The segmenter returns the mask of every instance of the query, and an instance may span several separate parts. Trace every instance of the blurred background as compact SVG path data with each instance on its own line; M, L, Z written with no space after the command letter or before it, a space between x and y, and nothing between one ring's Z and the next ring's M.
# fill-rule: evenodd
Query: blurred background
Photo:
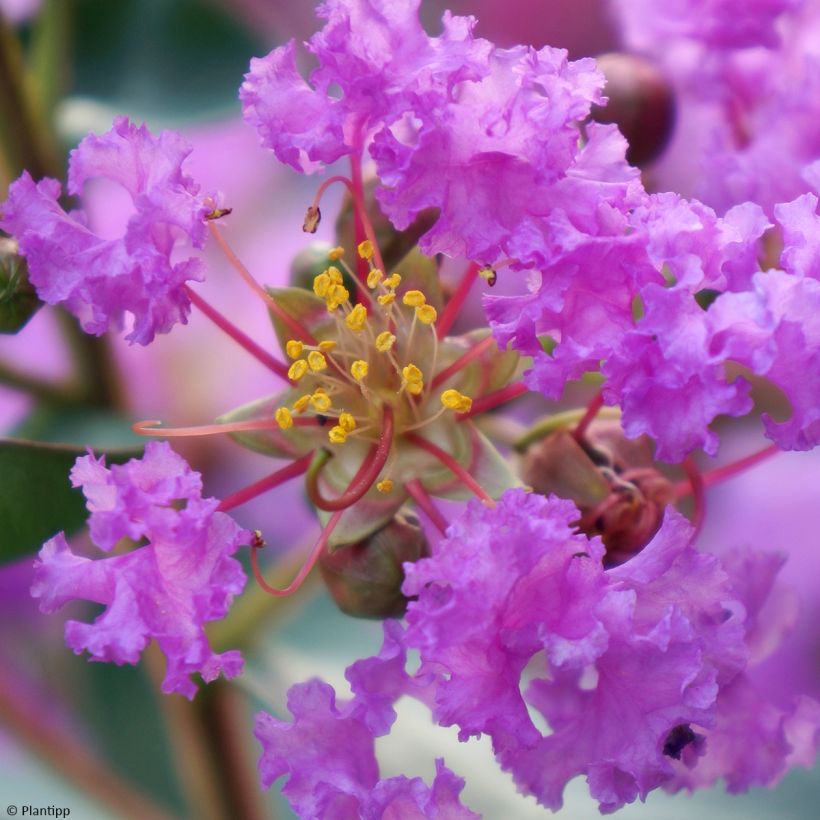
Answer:
M286 716L285 694L291 683L319 675L345 693L344 666L379 649L380 626L343 617L315 581L286 601L266 599L251 584L228 618L210 632L216 650L240 646L246 654L247 673L233 685L217 684L202 689L194 703L159 693L162 661L150 653L137 668L88 663L65 648L61 628L67 616L94 616L81 608L51 617L40 615L29 595L31 556L16 557L3 549L4 510L0 504L0 805L66 806L77 819L164 816L199 819L292 817L275 788L263 796L256 775L257 745L251 734L253 713L261 707ZM67 152L89 131L106 131L117 113L148 124L154 132L170 127L182 131L195 148L187 170L206 189L219 189L233 210L230 239L247 266L266 284L285 284L293 257L308 245L300 225L316 183L280 167L272 155L258 148L256 134L241 122L237 91L250 59L293 37L304 40L316 27L311 2L300 0L0 0L2 63L0 67L0 191L26 167L36 176L62 176ZM267 372L195 313L189 323L145 348L130 348L115 336L84 341L61 312L44 307L15 335L0 335L0 431L6 436L98 448L132 448L140 443L129 430L134 419L161 418L169 425L199 424L278 388ZM490 818L546 816L532 799L522 799L496 765L487 742L458 743L454 732L435 727L417 704L401 704L396 730L378 745L383 775L431 776L435 756L467 780L463 802ZM574 58L616 49L618 37L603 0L455 0L446 7L479 16L478 34L507 46L518 42L566 47ZM768 525L748 513L749 499L769 500L776 485L779 507L766 513L790 524L781 547L815 543L820 521L815 489L820 459L810 454L784 455L734 480L714 502L732 511L703 536L719 543L730 533L742 544ZM791 773L778 789L730 798L719 789L690 798L652 794L646 805L629 806L624 818L742 817L747 818L815 818L820 792L816 771ZM247 526L262 526L286 573L316 531L298 485L244 507L237 516ZM207 494L222 496L270 472L270 460L213 439L177 447L205 477ZM265 311L209 250L209 278L201 293L263 345L274 341ZM583 783L574 782L563 813L573 819L598 816ZM99 232L116 232L119 214L107 205L93 211L92 221ZM425 1L422 18L434 33L445 3ZM32 495L46 520L50 486L35 487ZM725 446L726 456L747 450L741 432ZM327 219L316 239L332 239L332 219ZM339 203L326 198L322 208L331 215Z

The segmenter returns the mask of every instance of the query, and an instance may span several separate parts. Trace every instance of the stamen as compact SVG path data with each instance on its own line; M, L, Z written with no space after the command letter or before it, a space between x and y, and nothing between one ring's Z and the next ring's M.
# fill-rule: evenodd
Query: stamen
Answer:
M296 360L300 358L304 349L304 345L301 341L290 339L286 344L286 353L290 359Z
M297 337L311 344L315 345L316 341L308 329L281 307L254 278L233 251L223 236L216 223L212 221L208 225L208 229L229 262L249 287L260 296L268 307L291 331Z
M352 363L350 370L352 377L358 382L360 382L367 377L369 370L369 365L367 361L361 360L357 360Z
M336 425L328 431L328 439L333 444L343 444L347 441L348 433L342 426Z
M344 511L342 510L331 516L323 530L316 544L311 551L302 568L292 582L285 589L280 589L270 586L265 580L258 565L257 552L261 547L254 545L251 550L251 564L255 579L262 589L269 594L279 597L291 595L299 589L319 558Z
M360 258L370 261L374 255L374 243L368 239L359 243L357 247L357 251L360 257Z
M431 325L437 320L437 311L432 305L426 304L416 308L415 316L422 324Z
M458 413L466 413L470 411L473 402L471 398L454 389L449 389L443 392L440 399L443 406Z
M474 400L471 410L467 413L457 416L457 421L462 421L478 414L486 412L516 398L525 393L529 392L529 388L520 382L505 386L505 387Z
M264 349L232 323L208 303L193 289L185 284L184 289L191 302L216 325L242 347L275 373L284 379L288 378L286 365Z
M377 336L375 342L375 346L379 352L388 352L392 348L396 341L396 336L392 333L388 331L384 331Z
M309 368L308 363L305 359L299 359L291 364L287 372L288 378L294 381L298 381L304 377L307 373Z
M319 508L327 511L342 510L354 504L362 498L373 485L388 459L392 444L394 426L392 408L386 404L384 411L381 434L378 443L372 447L363 461L361 466L348 487L342 495L334 499L326 499L321 495L318 485L319 473L330 456L325 450L318 453L306 476L306 489L311 502Z
M280 469L268 476L229 496L221 501L217 509L222 512L226 512L247 502L267 491L273 489L288 480L306 472L311 463L314 454L311 452Z
M345 318L345 322L348 328L352 331L358 333L364 329L367 318L367 312L363 305L357 304Z
M703 488L709 488L744 471L778 453L782 452L778 444L772 444L761 450L744 457L738 460L709 471L701 475ZM677 483L674 487L677 497L681 498L693 493L694 489L690 479Z
M416 396L420 395L424 388L423 373L414 363L410 363L402 368L401 374L402 376L402 389L406 389L409 394Z
M384 275L382 269L375 268L370 270L367 276L366 283L369 289L375 289L382 280Z
M460 311L473 285L478 277L480 266L472 262L465 272L456 290L445 307L437 324L437 334L439 339L444 338L448 333Z
M318 413L325 413L331 408L332 404L331 398L323 388L317 388L309 398L310 403L313 409Z
M284 430L292 428L294 420L290 411L288 408L283 406L278 408L275 412L274 417L280 428Z
M363 240L370 240L373 248L373 261L376 267L384 270L384 265L376 238L375 230L369 217L364 199L364 188L361 164L361 157L354 152L351 156L351 169L352 185L350 189L352 195L354 208L354 226L357 244ZM366 273L359 278L364 279Z
M467 470L458 463L451 455L428 440L423 438L415 433L411 433L405 437L411 443L426 451L438 459L464 484L481 499L485 506L494 507L495 502L470 474Z
M328 258L332 261L342 261L344 254L344 248L341 246L337 246L328 251Z
M379 493L388 494L393 490L394 486L394 482L389 478L385 478L377 483L376 487Z
M279 429L281 425L275 419L256 419L230 423L172 428L161 427L162 422L158 420L145 420L136 422L130 427L136 435L163 437L196 437L275 429ZM303 427L316 425L316 420L311 418L293 419L293 426Z
M603 394L599 390L590 401L584 414L579 421L572 433L573 438L579 443L583 442L584 436L589 426L594 420L603 405Z
M413 479L404 485L407 492L425 514L436 527L442 535L446 535L446 531L448 523L423 486L418 479Z
M405 293L402 298L403 305L414 307L419 307L426 304L426 297L420 290L410 290Z
M495 344L495 340L492 336L488 336L466 352L447 367L435 376L432 382L432 388L434 389L446 381L453 375L461 370L477 358L481 356Z
M316 351L312 351L308 354L307 363L313 373L320 372L326 370L328 365L325 356L320 352Z

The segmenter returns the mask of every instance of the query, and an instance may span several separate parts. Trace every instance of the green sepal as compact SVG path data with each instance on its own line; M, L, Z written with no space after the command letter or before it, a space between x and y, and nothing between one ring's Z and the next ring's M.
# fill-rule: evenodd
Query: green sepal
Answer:
M378 530L390 521L408 497L401 483L394 479L394 489L389 493L380 493L374 486L341 517L329 539L328 546L331 552L344 545L357 543ZM345 445L331 449L333 456L324 467L319 476L319 490L327 499L337 497L344 492L368 455L371 446L365 442L349 440ZM323 527L333 513L318 509L320 521Z
M82 528L88 515L83 495L80 490L72 488L69 481L69 472L79 456L85 455L85 450L76 447L5 438L0 440L0 561L6 562L32 553L39 549L46 540L62 530L68 537ZM120 463L140 455L142 450L111 450L105 454L109 463Z
M329 338L335 333L335 324L331 315L328 311L325 301L317 296L313 292L300 288L275 288L267 287L267 292L285 312L301 323L319 341ZM287 341L294 338L294 333L275 313L271 312L271 318L276 335L282 350L285 348Z

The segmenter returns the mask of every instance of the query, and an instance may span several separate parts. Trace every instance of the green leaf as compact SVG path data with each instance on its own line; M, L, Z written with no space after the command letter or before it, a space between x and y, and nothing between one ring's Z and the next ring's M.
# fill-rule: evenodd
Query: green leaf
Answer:
M0 439L0 561L9 561L34 552L49 538L62 530L69 536L84 525L87 515L84 497L79 490L70 487L69 472L77 457L85 454L84 450L68 446L49 444L13 439ZM118 463L139 455L138 451L108 453L108 460Z

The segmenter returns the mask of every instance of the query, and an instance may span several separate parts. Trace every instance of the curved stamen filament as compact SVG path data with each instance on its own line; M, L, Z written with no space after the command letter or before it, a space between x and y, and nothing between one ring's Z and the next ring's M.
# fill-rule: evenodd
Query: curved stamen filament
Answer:
M435 457L445 466L487 506L494 507L495 502L462 465L457 462L451 455L428 440L414 433L410 433L406 437L407 441L426 451Z
M457 421L463 421L475 415L483 413L514 399L530 391L522 382L518 382L505 386L505 387L474 400L471 408L468 412L456 415Z
M445 535L448 523L423 486L418 479L413 479L405 484L405 489L410 496L436 527L442 535Z
M470 263L455 291L446 305L436 323L436 331L439 339L444 338L452 326L473 285L477 281L480 266L475 263Z
M581 443L589 426L594 420L603 405L603 394L599 390L590 401L583 415L573 430L572 435L576 442Z
M278 486L290 479L304 473L308 468L313 457L312 451L268 476L236 492L222 500L217 509L223 512L233 509Z
M760 462L780 452L780 447L776 444L772 444L763 449L724 466L713 469L701 475L703 487L708 488L717 484L742 472ZM691 480L686 480L678 483L673 487L679 499L680 498L693 493L694 489Z
M268 307L289 329L295 337L310 344L317 344L316 340L308 329L281 307L257 281L239 259L225 239L214 221L208 221L208 229L231 265L251 289L260 296Z
M164 437L194 437L276 429L282 429L276 419L254 419L239 422L172 428L163 428L161 420L145 420L133 423L131 430L138 435ZM291 425L299 427L319 426L317 418L306 417L294 417Z
M373 226L368 215L364 199L364 190L360 156L354 152L351 156L352 187L351 192L353 196L356 238L357 246L361 240L359 234L363 233L365 238L371 241L373 245L375 263L378 268L386 273L383 261ZM360 270L360 278L364 281L368 273Z
M286 365L264 349L232 323L217 310L203 299L196 291L185 284L184 290L191 302L205 315L224 332L243 348L283 379L288 380L288 369Z
M351 195L354 196L354 189L352 181L348 177L341 175L337 175L329 178L320 185L313 200L311 207L318 208L323 195L332 184L339 183L343 183L348 189Z
M704 478L693 459L689 456L683 461L682 466L688 477L694 501L694 510L692 522L694 529L691 540L694 541L699 533L704 520L706 507L705 490Z
M330 517L319 538L299 572L292 582L286 587L282 589L275 588L266 582L258 565L257 553L261 546L251 545L251 564L255 579L261 588L269 594L278 597L283 597L291 595L299 589L309 574L327 544L330 537L344 511L340 510L336 512Z
M356 503L365 495L375 482L386 463L391 450L393 435L393 417L392 408L388 405L384 407L383 427L378 443L371 448L346 490L338 498L327 499L322 496L318 486L318 476L331 454L318 454L306 476L306 489L311 502L319 508L328 511L334 511L346 509Z
M461 370L496 344L495 340L492 336L488 336L458 358L433 378L431 386L433 390L438 387L453 375Z

